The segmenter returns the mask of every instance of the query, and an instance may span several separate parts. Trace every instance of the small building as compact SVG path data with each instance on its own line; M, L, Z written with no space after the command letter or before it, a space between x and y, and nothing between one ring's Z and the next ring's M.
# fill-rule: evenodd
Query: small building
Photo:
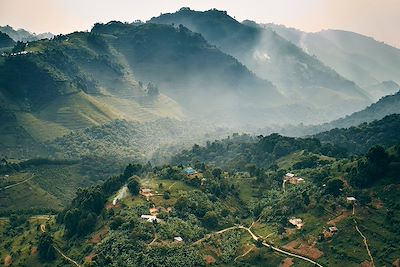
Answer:
M346 202L349 204L354 204L356 202L356 198L351 196L349 196L346 198Z
M327 229L332 233L336 233L338 230L338 228L334 226L331 226Z
M141 188L140 190L140 194L147 198L149 198L149 197L153 196L152 189L148 188Z
M183 172L187 175L192 175L198 172L191 167L188 167L184 169Z
M304 183L305 180L303 178L295 176L295 174L291 173L286 173L284 177L283 178L284 182L288 182L288 183L297 185L298 184Z
M329 227L327 228L329 229L324 229L322 233L325 240L328 239L332 238L337 232L338 231L337 227L333 226Z
M183 242L183 241L182 237L178 236L179 237L174 237L174 241L177 242Z
M297 218L291 218L290 220L289 218L289 223L290 223L295 226L296 226L297 229L302 229L304 225L303 221L301 220L303 219Z
M157 216L156 215L158 214L159 210L158 208L150 208L149 210L151 215Z
M200 173L191 167L188 167L184 169L183 172L188 178L192 179L196 178L200 179L203 178L203 174L201 173Z
M148 221L146 222L151 222L151 223L155 222L159 223L161 220L156 217L157 216L151 215L141 215L141 219Z

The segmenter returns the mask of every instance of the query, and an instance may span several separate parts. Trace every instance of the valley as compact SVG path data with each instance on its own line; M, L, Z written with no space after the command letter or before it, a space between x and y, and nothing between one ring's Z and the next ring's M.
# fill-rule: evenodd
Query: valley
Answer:
M362 267L399 266L400 172L400 49L356 32L328 29L310 33L278 24L237 19L231 12L214 8L199 11L183 7L174 12L163 12L146 20L96 20L88 29L59 33L36 33L7 26L0 26L0 263L4 266L119 266L185 267L196 266L277 266Z

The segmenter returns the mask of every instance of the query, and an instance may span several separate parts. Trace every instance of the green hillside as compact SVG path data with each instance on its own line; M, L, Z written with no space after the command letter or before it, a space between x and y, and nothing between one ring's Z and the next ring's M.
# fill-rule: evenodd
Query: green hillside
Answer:
M352 153L365 153L371 146L380 144L386 147L389 147L399 143L399 137L398 133L400 129L400 114L392 114L394 115L389 115L380 120L376 120L369 123L364 123L357 126L353 126L349 128L334 129L314 135L314 137L322 141L337 145L346 149Z
M173 164L155 167L149 165L129 164L120 175L111 177L98 185L79 190L69 205L54 218L43 215L30 217L12 215L0 222L0 235L5 244L0 250L1 258L5 260L9 255L15 264L35 266L69 264L74 260L77 264L100 266L205 266L211 264L218 266L257 266L261 265L278 266L287 261L292 261L294 266L358 266L372 261L377 266L388 266L396 260L399 242L397 225L400 219L397 196L398 192L398 167L400 160L400 151L398 145L386 150L379 146L371 148L367 154L353 158L336 157L332 153L334 147L323 151L317 140L288 138L275 135L265 137L235 136L231 139L217 141L204 147L196 146L190 151L183 151L180 156L194 160L193 168L198 172L189 175L185 166ZM287 182L282 185L283 176L289 171L304 179L302 183L294 184ZM220 161L221 151L228 151L238 164L227 165ZM303 225L297 228L288 221L293 218L301 219ZM140 217L151 213L157 221L149 222ZM279 149L286 144L290 144L291 149L282 154ZM139 188L152 190L147 196L139 194ZM250 151L261 161L242 156ZM346 200L348 196L355 196L355 205ZM270 161L274 162L267 170L265 162ZM180 163L187 164L186 159Z
M65 135L71 131L103 124L118 119L123 119L139 121L147 121L165 117L180 119L185 116L176 102L162 94L151 96L147 93L147 88L138 82L132 74L131 68L120 59L120 55L100 36L88 33L74 33L66 36L59 36L51 40L45 40L30 42L28 47L20 42L18 55L7 55L0 60L0 101L4 115L2 126L1 145L7 151L20 147L24 147L27 143L41 143ZM38 152L32 152L29 156L37 156ZM18 133L22 127L22 133Z
M7 34L0 31L0 49L5 48L13 47L15 44L15 43Z
M240 23L228 15L225 11L213 10L199 12L183 8L177 12L164 14L158 17L152 18L149 22L178 25L182 24L194 31L202 34L206 40L228 53L236 57L259 77L272 81L278 88L282 92L294 101L314 107L323 107L330 110L332 114L339 114L338 109L332 108L340 103L341 109L344 113L354 111L368 104L370 100L357 85L341 76L332 69L326 66L316 58L309 55L296 46L269 29L265 29L255 26Z

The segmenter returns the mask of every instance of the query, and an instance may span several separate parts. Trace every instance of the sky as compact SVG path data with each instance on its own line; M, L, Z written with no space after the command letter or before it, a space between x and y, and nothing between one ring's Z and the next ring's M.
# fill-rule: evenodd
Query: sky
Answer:
M90 29L94 23L115 20L126 22L131 22L137 19L145 21L162 13L173 12L182 7L189 7L195 10L206 10L214 8L228 11L228 14L240 21L248 19L261 23L273 23L282 24L309 32L315 32L324 29L339 29L352 31L369 36L396 47L400 48L400 0L248 0L244 1L239 0L153 0L29 0L0 0L0 26L9 25L15 28L23 28L36 33L49 32L56 34Z

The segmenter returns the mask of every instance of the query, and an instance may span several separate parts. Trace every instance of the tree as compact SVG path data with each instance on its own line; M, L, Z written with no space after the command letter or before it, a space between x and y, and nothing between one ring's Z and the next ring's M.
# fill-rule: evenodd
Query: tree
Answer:
M222 170L219 168L215 168L212 170L212 174L214 178L219 179L221 178L222 174Z
M133 176L129 178L128 183L128 188L132 195L138 195L140 190L140 182L137 176Z
M216 212L214 211L209 211L204 215L203 220L204 223L207 227L214 228L218 226L218 216Z
M335 197L336 197L341 194L341 189L342 189L344 184L343 181L338 178L336 178L328 180L326 187L326 191L327 193L332 195Z
M39 255L40 259L44 261L50 261L55 259L55 253L53 245L53 238L47 233L42 233L39 237L38 243L38 247Z

